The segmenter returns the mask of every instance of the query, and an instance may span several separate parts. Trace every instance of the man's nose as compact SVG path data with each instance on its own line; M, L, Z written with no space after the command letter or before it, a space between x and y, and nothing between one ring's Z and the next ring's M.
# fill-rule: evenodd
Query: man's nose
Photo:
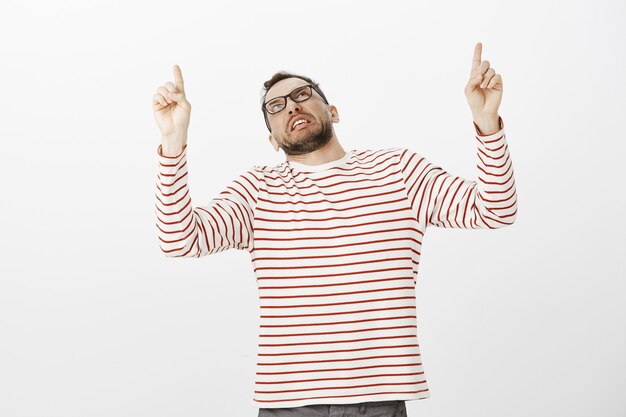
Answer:
M291 97L288 97L286 106L288 111L290 114L294 111L299 111L301 110L300 103L296 102L291 99Z

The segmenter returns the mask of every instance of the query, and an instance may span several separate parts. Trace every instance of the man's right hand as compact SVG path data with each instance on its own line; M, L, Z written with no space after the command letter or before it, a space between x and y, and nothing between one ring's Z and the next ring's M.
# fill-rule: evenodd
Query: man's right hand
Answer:
M164 85L157 88L157 92L153 97L153 108L156 121L162 136L162 155L167 156L176 156L180 154L187 142L187 133L190 121L191 105L187 100L185 94L182 73L178 65L173 65L175 83L167 82Z

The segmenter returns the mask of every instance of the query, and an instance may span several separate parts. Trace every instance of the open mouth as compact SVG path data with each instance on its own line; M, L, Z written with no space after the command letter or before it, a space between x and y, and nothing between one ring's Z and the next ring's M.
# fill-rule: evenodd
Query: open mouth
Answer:
M298 130L303 129L311 123L307 120L303 118L300 119L296 120L292 127L291 131L295 131Z
M311 124L308 122L304 122L299 124L291 131L296 131L305 129Z

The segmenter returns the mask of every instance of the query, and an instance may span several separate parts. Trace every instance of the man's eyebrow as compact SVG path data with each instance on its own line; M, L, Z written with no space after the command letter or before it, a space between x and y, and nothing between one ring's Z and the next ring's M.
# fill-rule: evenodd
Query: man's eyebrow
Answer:
M267 102L272 100L275 98L283 96L287 94L289 94L299 88L302 87L306 86L308 84L302 84L304 85L297 86L291 89L288 93L282 94L280 94L276 96L269 99L268 100L267 95L265 101Z

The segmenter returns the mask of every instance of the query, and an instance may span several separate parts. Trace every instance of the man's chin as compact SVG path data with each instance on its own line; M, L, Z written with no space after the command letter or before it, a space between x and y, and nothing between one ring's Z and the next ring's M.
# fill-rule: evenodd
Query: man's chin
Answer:
M311 128L305 128L290 132L288 138L294 141L300 142L305 141L310 141L320 134L320 131L316 131Z

